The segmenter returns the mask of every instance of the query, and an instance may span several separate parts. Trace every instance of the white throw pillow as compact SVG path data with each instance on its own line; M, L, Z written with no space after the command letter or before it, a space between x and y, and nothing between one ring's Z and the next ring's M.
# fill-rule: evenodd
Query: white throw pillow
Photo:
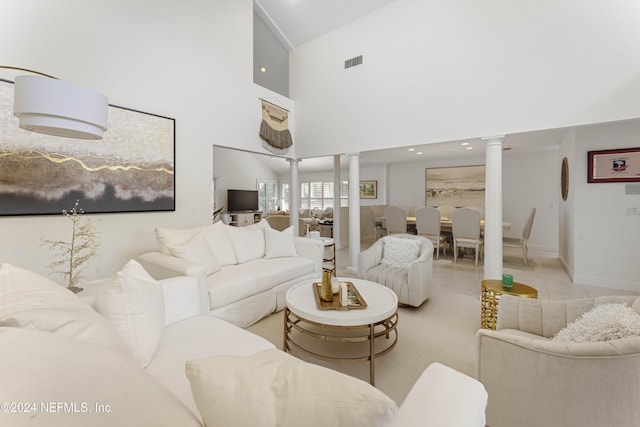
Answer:
M256 259L263 258L265 255L265 235L264 230L260 227L236 227L230 226L227 230L229 234L237 262L239 264Z
M202 227L202 231L213 254L220 264L221 266L237 264L237 262L230 236L228 230L235 227L223 224L220 220L216 223Z
M68 336L115 350L130 356L128 351L122 340L114 330L108 321L66 288L42 276L30 271L5 263L0 266L0 319L8 322L10 318L13 324L21 328L40 330Z
M0 390L0 402L15 402L22 410L11 413L4 411L0 414L0 424L4 426L62 427L81 426L103 427L122 426L155 426L174 427L201 426L198 417L183 404L177 397L147 374L127 355L70 337L48 332L16 328L0 328L0 376L2 383Z
M190 382L195 402L207 427L225 426L280 427L298 426L313 427L342 426L363 427L390 426L398 408L394 401L371 385L359 379L316 365L304 362L282 351L273 349L261 352L251 357L217 356L186 362L186 374Z
M155 231L157 241L161 252L168 255L172 253L168 247L173 246L182 245L194 237L200 230L197 228L173 229L169 228L156 228Z
M221 269L220 264L213 254L203 234L202 233L198 233L185 243L181 245L169 245L168 247L172 255L185 260L205 267L206 274L209 275Z
M383 254L381 264L391 267L402 268L406 268L413 262L419 259L422 243L419 239L402 238L389 236L383 238Z
M265 229L265 257L268 258L289 257L293 257L297 256L294 237L294 230L293 226L291 226L282 231L275 230L271 228Z
M552 340L562 342L585 342L606 341L628 337L633 337L640 336L640 314L626 304L610 303L597 305L561 330L554 336Z
M110 321L117 333L122 337L136 359L142 367L147 366L154 354L162 335L164 324L164 298L161 286L146 271L136 260L130 260L122 269L113 276L111 281L98 291L95 303L97 311Z

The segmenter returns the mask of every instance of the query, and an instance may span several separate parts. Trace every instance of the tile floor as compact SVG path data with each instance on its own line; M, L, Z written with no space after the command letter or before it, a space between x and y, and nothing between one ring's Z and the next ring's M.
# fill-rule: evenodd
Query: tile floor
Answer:
M604 295L640 295L638 292L577 284L573 284L568 274L558 259L547 254L530 251L528 261L528 267L524 265L521 251L514 248L505 248L503 262L504 272L514 275L514 281L530 285L538 290L538 299L563 299L589 297ZM481 263L475 268L473 256L458 258L458 263L453 264L453 257L449 251L448 256L440 255L439 260L433 262L434 285L453 292L476 296L480 297L481 282L483 278L483 267ZM348 248L339 248L336 252L338 276L351 276L345 270L349 263L349 255ZM361 250L365 250L373 242L361 242Z

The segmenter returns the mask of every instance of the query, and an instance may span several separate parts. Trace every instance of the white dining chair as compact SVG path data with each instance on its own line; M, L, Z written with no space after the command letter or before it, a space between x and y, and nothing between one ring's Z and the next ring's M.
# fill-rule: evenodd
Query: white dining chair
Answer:
M436 207L440 212L441 218L451 218L452 211L453 212L456 208L456 207L452 205L440 205Z
M385 209L385 222L386 226L387 234L403 234L407 233L407 215L406 211L402 208L397 206L390 206Z
M524 226L521 236L517 237L503 236L503 247L517 247L522 249L524 265L528 265L528 248L527 246L536 212L536 208L532 208L530 212L529 216Z
M452 222L453 247L454 253L454 262L457 262L457 258L458 248L471 248L475 250L475 266L478 266L478 259L482 249L483 244L481 236L481 215L478 211L468 208L459 208L452 212L451 216Z
M425 237L432 241L436 249L436 260L439 260L440 246L442 245L444 255L446 255L446 243L445 236L441 234L441 219L440 212L437 208L425 206L416 210L415 214L416 218L416 226L417 234Z
M485 218L485 210L484 206L476 205L470 205L465 207L478 211L481 215L481 220Z

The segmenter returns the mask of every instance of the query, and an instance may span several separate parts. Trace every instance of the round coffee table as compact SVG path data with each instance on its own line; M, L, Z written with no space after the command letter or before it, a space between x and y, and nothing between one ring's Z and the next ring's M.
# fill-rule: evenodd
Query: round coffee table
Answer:
M341 278L340 282L352 282L368 306L363 309L336 310L334 309L319 309L314 294L315 282L305 282L294 286L288 290L285 297L286 303L284 322L284 337L283 348L287 353L294 349L311 356L326 360L342 360L347 361L370 360L370 384L375 385L375 359L384 355L391 351L397 343L398 301L396 294L391 290L379 284L355 278ZM359 352L360 354L328 354L320 352L328 342L349 343L368 342L367 350Z

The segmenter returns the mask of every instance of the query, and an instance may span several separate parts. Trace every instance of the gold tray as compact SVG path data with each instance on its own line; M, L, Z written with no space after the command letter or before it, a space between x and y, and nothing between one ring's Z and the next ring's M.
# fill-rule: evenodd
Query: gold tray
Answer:
M312 285L314 290L314 294L318 308L321 310L342 310L363 309L367 308L367 304L353 283L349 282L340 282L342 283L346 283L349 296L349 305L343 307L340 302L340 292L333 295L332 301L322 301L320 295L321 282L314 282Z

